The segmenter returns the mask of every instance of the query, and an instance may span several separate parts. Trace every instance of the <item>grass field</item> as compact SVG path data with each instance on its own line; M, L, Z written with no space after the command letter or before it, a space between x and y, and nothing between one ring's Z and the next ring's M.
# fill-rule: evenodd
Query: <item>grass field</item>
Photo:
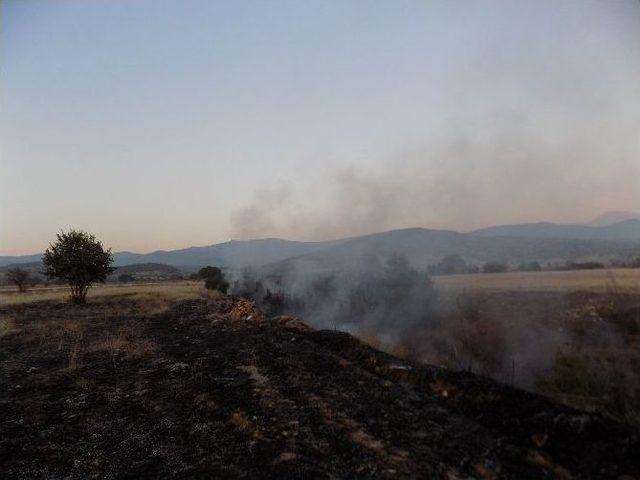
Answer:
M640 269L612 269L603 270L548 272L512 272L497 274L455 275L433 277L438 295L428 320L416 326L409 338L386 345L377 337L381 332L364 331L355 333L366 341L400 356L445 367L472 371L532 390L542 392L573 406L601 411L623 420L640 424ZM116 315L155 314L169 310L178 301L208 298L212 294L198 281L170 281L168 282L96 285L89 291L87 307L67 306L69 312L79 312L86 316ZM0 289L0 308L59 308L67 299L69 294L67 286L34 288L24 293L8 288ZM20 328L14 315L0 314L0 337L11 334Z
M536 272L514 272L487 274L467 274L440 276L434 277L435 287L445 290L461 290L465 289L493 291L552 291L563 292L584 291L601 292L606 291L615 285L619 288L640 293L640 269L601 269L597 270L552 271Z
M614 287L621 288L630 293L640 293L640 269L604 269L598 270L527 272L513 272L489 274L468 274L437 276L433 278L436 288L444 292L454 292L463 290L486 291L573 292L578 291L605 292ZM132 293L150 296L161 296L175 300L197 298L202 288L202 282L188 281L172 281L124 284L97 284L91 288L88 295L89 299L97 297ZM14 287L0 287L0 305L47 300L62 300L68 296L68 289L65 285L53 287L36 287L24 293L18 293Z
M203 288L202 282L190 281L173 281L169 282L118 284L96 284L90 289L87 297L89 302L93 299L106 296L125 295L145 297L157 297L172 301L198 298ZM54 287L37 287L22 293L17 292L15 288L5 287L0 289L0 305L7 305L25 303L37 301L64 301L69 295L69 289L65 286L56 286Z
M205 290L195 282L97 287L86 305L64 303L64 289L43 289L22 295L2 293L13 302L0 307L0 479L263 478L446 478L450 479L547 478L637 478L639 441L635 430L472 375L415 364L385 354L335 330L315 331L287 316L267 321L248 301ZM568 358L562 365L561 376L550 384L550 394L568 403L601 409L626 420L629 410L613 410L596 402L613 392L597 383L584 395L581 381L593 376L580 359ZM483 329L474 329L473 336L486 341ZM607 467L612 475L590 475ZM610 368L597 378L609 379ZM198 295L198 299L174 300ZM637 385L623 378L624 385Z

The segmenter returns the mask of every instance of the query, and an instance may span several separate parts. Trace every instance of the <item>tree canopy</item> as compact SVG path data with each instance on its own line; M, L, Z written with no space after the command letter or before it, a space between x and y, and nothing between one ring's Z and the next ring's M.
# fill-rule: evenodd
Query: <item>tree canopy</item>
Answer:
M78 230L72 230L57 234L57 239L45 252L42 259L44 267L44 272L48 278L57 278L67 281L71 289L71 302L76 303L85 303L88 290L94 282L104 282L109 274L115 270L111 267L113 260L110 248L105 250L101 242L96 239L94 235Z

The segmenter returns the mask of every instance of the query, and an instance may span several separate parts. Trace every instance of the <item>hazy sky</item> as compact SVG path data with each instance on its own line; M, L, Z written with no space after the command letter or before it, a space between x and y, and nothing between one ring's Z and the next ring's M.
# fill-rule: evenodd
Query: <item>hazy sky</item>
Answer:
M640 210L640 0L388 1L196 1L124 0L82 1L4 0L0 2L0 255L40 252L61 228L76 227L92 231L116 250L148 251L260 236L321 239L407 226L469 229L488 224L540 220L581 221L611 209Z

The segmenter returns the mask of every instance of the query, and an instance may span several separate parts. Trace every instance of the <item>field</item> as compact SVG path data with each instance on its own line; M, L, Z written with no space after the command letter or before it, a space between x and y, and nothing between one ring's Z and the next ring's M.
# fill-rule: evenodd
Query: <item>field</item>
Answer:
M142 298L146 297L150 298L155 297L168 301L172 301L198 298L198 294L202 289L202 282L186 281L169 281L165 282L118 284L98 284L89 289L88 300L104 297L115 296L138 296ZM39 287L33 288L24 293L18 293L15 288L7 287L0 288L0 305L8 305L44 301L64 301L68 294L68 286L56 286L54 287Z
M594 270L526 272L515 272L484 274L464 274L433 277L437 287L443 290L455 290L510 291L530 291L574 292L578 291L601 292L608 291L615 283L620 288L640 293L640 269L598 269Z
M433 277L437 290L445 293L465 291L502 292L516 291L535 292L605 292L614 287L623 289L628 292L640 292L640 269L602 269L598 270L527 272L515 272L488 274L468 274L437 276ZM179 299L196 298L201 287L201 282L186 280L127 284L97 284L89 292L89 298L123 294L158 295L166 298ZM67 286L56 286L54 287L39 287L31 289L25 293L20 294L12 287L0 287L0 305L45 300L62 300L67 294Z
M374 346L407 359L480 374L536 392L541 392L570 405L602 412L627 422L640 423L640 269L597 270L433 276L438 296L429 320L402 337L387 338L379 332L364 329L353 332ZM172 281L171 282L97 285L89 291L89 303L112 307L120 302L109 299L121 299L138 304L153 313L169 309L175 302L201 299L205 294L200 281ZM36 304L63 304L68 292L65 287L34 288L23 294L7 288L0 290L0 308ZM12 331L13 318L0 314L0 331Z
M94 288L86 306L64 303L64 290L44 289L21 295L3 292L0 319L0 465L3 478L47 479L126 478L449 478L634 478L640 474L640 460L634 455L640 447L640 435L637 430L596 415L576 411L543 398L471 374L425 366L385 354L344 333L329 330L315 331L295 319L284 317L269 320L248 301L207 291L192 282Z

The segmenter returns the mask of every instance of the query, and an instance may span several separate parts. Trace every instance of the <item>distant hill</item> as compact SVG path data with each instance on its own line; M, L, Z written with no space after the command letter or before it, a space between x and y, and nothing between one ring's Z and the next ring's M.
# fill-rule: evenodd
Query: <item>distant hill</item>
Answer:
M179 269L185 272L193 272L206 265L237 269L249 266L271 271L281 268L307 268L332 270L361 262L363 257L385 257L395 252L405 254L414 265L422 267L440 260L445 255L458 254L468 261L479 263L494 260L516 263L528 261L571 261L593 259L630 258L640 256L640 220L628 220L604 227L542 223L491 227L466 234L453 231L416 228L396 230L347 239L324 242L301 242L274 238L240 241L231 241L215 245L141 254L120 252L114 254L115 267L144 264L161 264ZM17 257L0 257L0 266L39 262L40 255Z
M248 266L260 266L294 256L309 253L338 242L300 242L273 238L241 241L234 240L224 243L201 247L193 247L169 251L158 251L147 254L118 253L114 255L116 265L147 262L168 264L189 271L198 269L203 266L210 265L233 268L240 268Z
M640 244L592 240L549 238L533 238L513 236L507 237L494 237L461 233L450 231L414 228L379 233L356 238L318 251L285 260L263 267L265 274L284 274L328 272L360 267L376 259L383 259L395 253L403 253L412 265L423 268L442 259L445 255L458 254L468 261L477 263L495 260L516 263L531 261L555 261L593 259L608 259L614 257L628 258L640 255Z
M35 263L40 263L42 254L33 254L35 255L11 256L0 256L0 267L4 267L13 265Z
M22 269L27 271L31 277L37 279L41 281L45 280L45 276L41 273L42 271L42 264L39 260L39 256L37 261L28 262L24 263L12 264L0 267L0 285L4 285L8 284L7 277L6 279L7 271L11 268L18 267ZM15 258L14 256L9 258Z
M174 278L182 276L182 272L177 268L169 265L157 263L144 263L142 264L135 264L119 267L108 277L108 281L117 281L118 277L123 274L129 275L135 280L162 280ZM41 261L35 262L12 264L6 266L0 267L0 284L6 284L6 273L10 268L17 267L27 271L32 276L42 281L46 280L45 276L41 273L44 270Z
M156 263L169 265L187 271L195 271L203 266L210 265L232 268L240 268L248 266L260 266L294 256L309 253L341 242L337 241L331 242L301 242L273 238L240 241L234 240L220 244L167 251L157 251L147 254L140 254L129 252L114 252L114 260L115 266L121 266L146 263ZM42 255L27 255L29 256L0 257L0 267L12 264L20 264L40 261Z
M585 225L599 227L613 225L613 224L629 220L640 220L640 212L618 211L611 211L603 213L590 222Z
M170 279L178 277L182 277L182 272L177 268L169 265L157 263L144 263L142 264L136 264L118 267L109 277L108 280L113 281L117 280L122 275L127 275L131 277L135 280L161 280Z
M482 229L472 232L475 236L492 237L507 237L549 238L568 239L597 240L628 242L640 242L640 219L630 219L624 221L604 226L592 226L568 224L559 224L543 222L537 223L496 226Z

